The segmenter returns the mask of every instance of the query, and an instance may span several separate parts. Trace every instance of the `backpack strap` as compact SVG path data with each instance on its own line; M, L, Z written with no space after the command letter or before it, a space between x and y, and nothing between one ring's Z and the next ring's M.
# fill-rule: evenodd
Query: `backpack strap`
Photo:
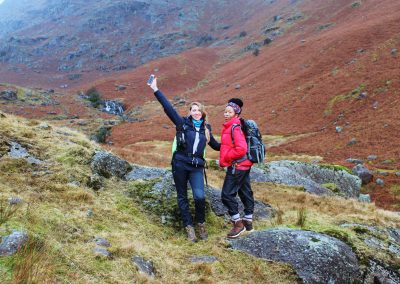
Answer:
M238 127L241 129L241 125L239 124L233 124L231 130L231 136L233 146L234 144L234 130L237 126ZM245 161L247 158L247 154L242 157L236 160L232 161L232 162L234 166L238 163Z
M241 128L241 125L239 124L233 124L231 130L231 136L232 144L234 144L234 129L237 127Z

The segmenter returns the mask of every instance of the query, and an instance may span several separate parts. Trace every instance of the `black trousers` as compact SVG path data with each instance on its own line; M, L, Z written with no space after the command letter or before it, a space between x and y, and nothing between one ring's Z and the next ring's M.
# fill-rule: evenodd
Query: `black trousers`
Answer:
M244 214L247 215L253 214L254 210L254 199L253 194L250 183L250 170L239 170L235 169L234 172L232 167L228 167L225 178L222 190L221 197L223 204L228 208L228 212L230 216L235 215L239 213L238 204L236 197L238 195L244 206Z
M193 222L189 207L188 192L187 194L188 189L187 184L189 180L190 185L191 185L193 197L195 205L195 218L198 223L205 223L205 197L203 167L195 167L185 162L177 160L172 161L173 176L177 192L177 201L180 211L182 219L183 225L185 227L189 225L193 226Z

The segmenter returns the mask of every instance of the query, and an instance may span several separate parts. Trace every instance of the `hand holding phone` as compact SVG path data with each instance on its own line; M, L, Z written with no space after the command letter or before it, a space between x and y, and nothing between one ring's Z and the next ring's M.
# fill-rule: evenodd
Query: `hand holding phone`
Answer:
M151 86L150 85L152 84L155 77L155 75L153 74L151 74L147 82L147 85Z

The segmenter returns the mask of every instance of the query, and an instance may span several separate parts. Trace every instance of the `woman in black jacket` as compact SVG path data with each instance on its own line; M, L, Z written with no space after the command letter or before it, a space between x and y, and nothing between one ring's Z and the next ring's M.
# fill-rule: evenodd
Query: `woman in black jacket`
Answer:
M205 225L205 202L204 179L204 169L205 161L203 156L206 144L210 145L213 149L219 151L221 145L214 138L211 133L211 127L207 122L207 117L202 104L195 102L190 104L189 116L185 117L180 116L171 104L157 87L157 78L155 78L150 86L153 90L156 97L163 107L166 114L175 125L177 132L176 137L177 148L172 157L172 168L174 180L177 192L177 200L184 226L187 232L188 240L195 242L196 236L190 211L187 193L187 182L190 182L195 203L195 216L198 226L200 239L206 240L208 236Z

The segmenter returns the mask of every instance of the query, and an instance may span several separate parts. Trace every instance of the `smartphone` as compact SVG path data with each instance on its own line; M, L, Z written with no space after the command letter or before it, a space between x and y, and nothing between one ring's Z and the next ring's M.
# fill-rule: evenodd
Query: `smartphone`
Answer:
M151 74L147 82L147 85L151 85L155 77L155 75L153 74Z

